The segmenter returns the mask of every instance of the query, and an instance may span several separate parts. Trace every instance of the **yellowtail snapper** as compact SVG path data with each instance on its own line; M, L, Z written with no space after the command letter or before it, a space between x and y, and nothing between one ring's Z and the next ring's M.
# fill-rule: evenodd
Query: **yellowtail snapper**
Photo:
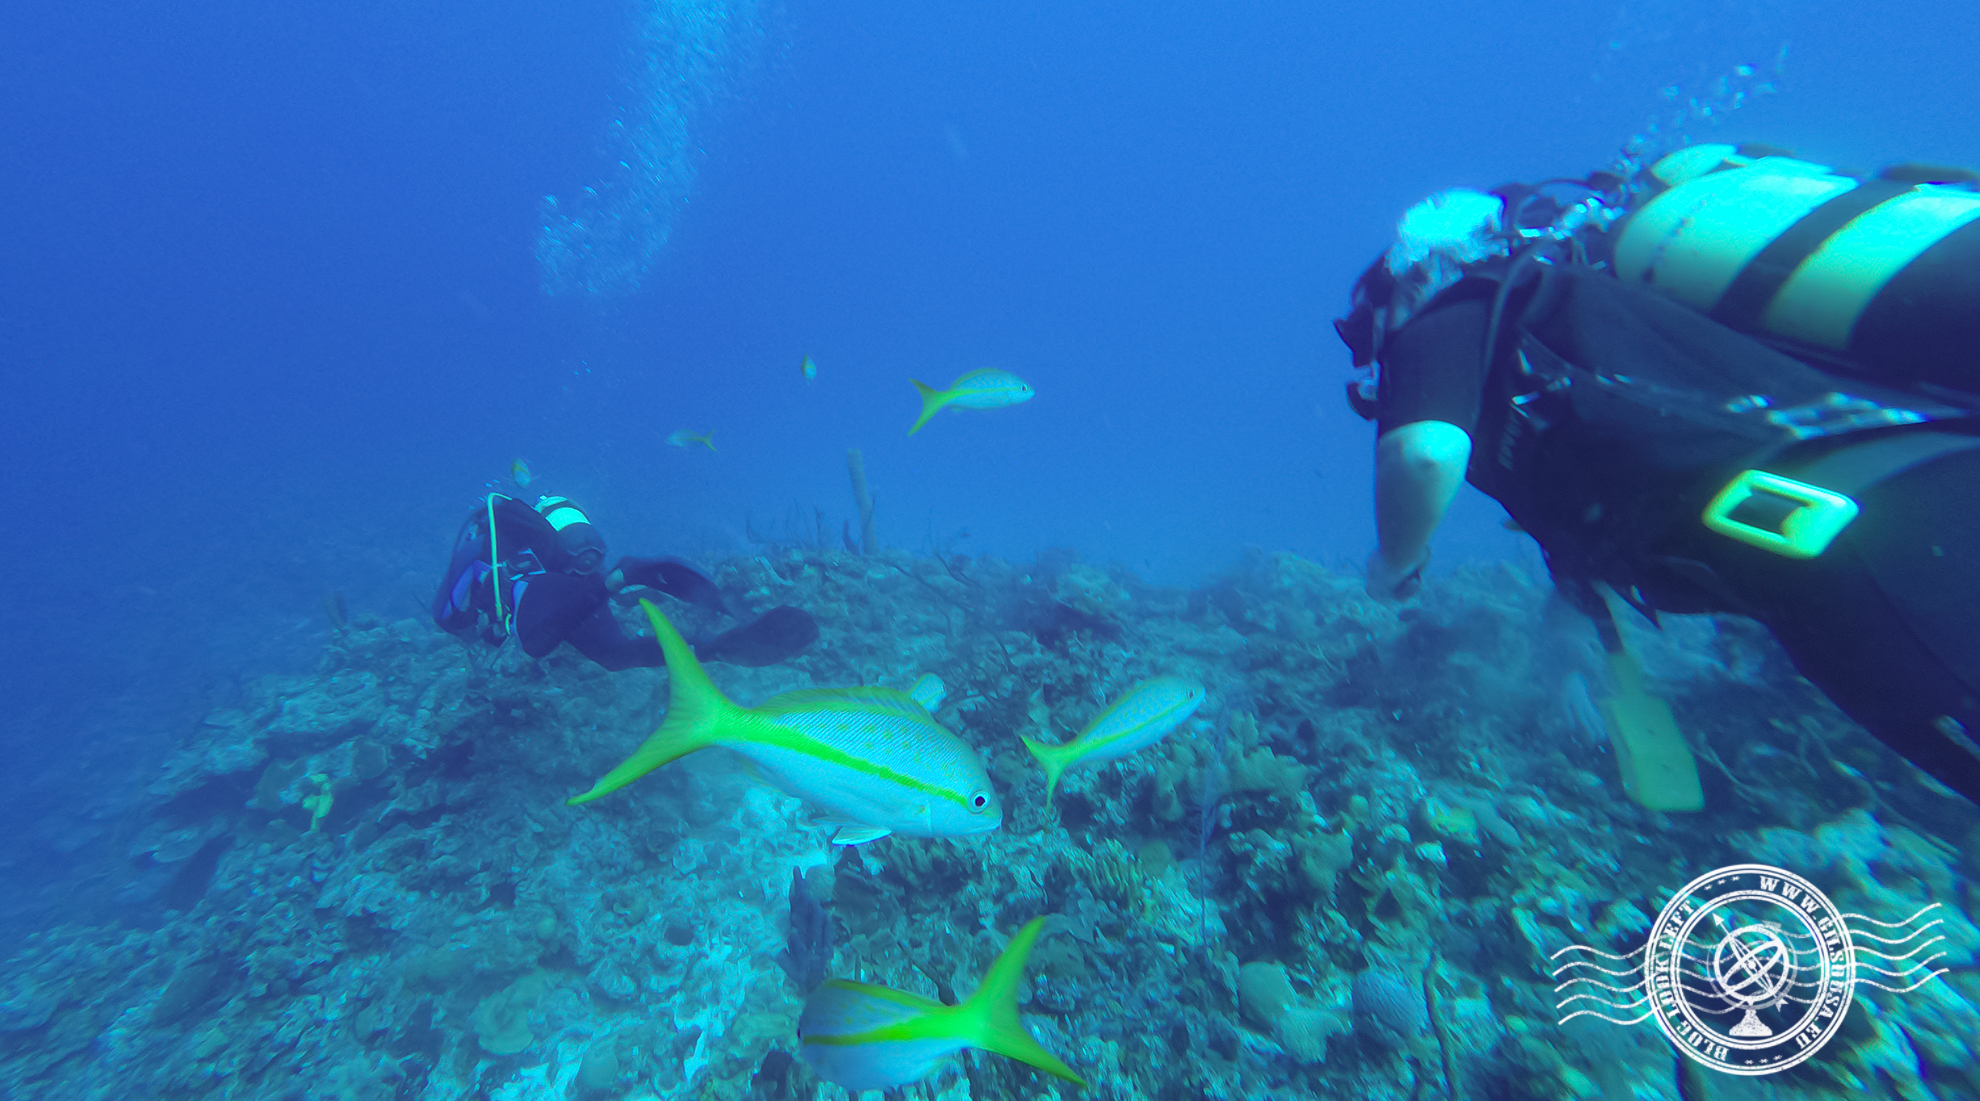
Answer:
M716 450L715 446L712 441L713 430L698 434L685 429L678 429L667 436L667 442L672 446L685 448L697 443L705 446L712 452Z
M836 844L858 844L894 833L911 836L946 837L989 832L1001 826L1002 810L980 758L967 743L937 723L915 698L897 690L875 687L807 689L780 694L751 709L728 700L714 685L686 642L650 600L639 601L651 621L669 670L669 707L661 727L627 759L583 794L568 800L572 806L597 799L686 754L718 745L745 757L766 780L846 823L832 838Z
M1033 1038L1020 1019L1016 999L1026 960L1047 919L1039 917L1026 924L990 968L976 993L960 1005L948 1006L922 996L885 987L842 980L828 980L808 999L798 1024L802 1058L821 1077L854 1093L908 1084L930 1075L945 1057L971 1047L1007 1056L1083 1087L1087 1083Z
M1035 395L1032 387L1017 376L996 369L983 369L966 373L955 380L949 389L938 391L917 380L910 380L920 395L923 403L922 412L907 434L913 435L931 418L944 407L986 409L1010 406L1030 400Z
M1202 684L1174 677L1156 677L1138 684L1097 716L1070 742L1055 746L1022 737L1024 744L1046 769L1048 802L1062 773L1076 766L1093 765L1124 757L1156 743L1196 712L1206 696Z

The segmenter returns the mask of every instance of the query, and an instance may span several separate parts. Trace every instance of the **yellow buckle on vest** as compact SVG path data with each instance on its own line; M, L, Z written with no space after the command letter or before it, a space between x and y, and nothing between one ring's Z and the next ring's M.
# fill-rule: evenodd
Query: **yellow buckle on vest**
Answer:
M1789 558L1807 559L1819 556L1860 511L1856 502L1844 495L1776 474L1749 469L1742 472L1715 496L1703 512L1703 521L1709 529L1745 543ZM1754 497L1769 496L1791 502L1795 507L1781 519L1777 532L1736 519L1731 514Z

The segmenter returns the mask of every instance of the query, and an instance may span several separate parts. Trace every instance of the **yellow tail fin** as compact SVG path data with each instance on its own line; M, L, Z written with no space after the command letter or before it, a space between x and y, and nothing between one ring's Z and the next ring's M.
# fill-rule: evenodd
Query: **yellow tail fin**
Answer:
M716 744L723 723L742 710L719 692L681 635L649 600L639 601L649 618L666 659L669 675L669 707L661 726L626 760L598 781L589 791L568 800L566 805L577 805L597 799L684 755Z
M1047 779L1047 799L1049 804L1053 798L1058 780L1068 764L1062 751L1065 747L1045 744L1021 735L1021 740L1025 746L1039 761L1045 770Z
M1025 925L987 972L978 990L959 1008L966 1022L964 1036L972 1045L1022 1062L1085 1088L1086 1082L1035 1040L1020 1020L1016 998L1027 959L1047 919L1039 916Z
M938 391L917 380L910 379L912 384L921 396L923 407L921 414L909 431L910 436L914 434L936 413L947 403L948 395L946 391Z
M1703 796L1695 759L1676 724L1668 703L1646 691L1640 666L1625 649L1608 654L1610 667L1619 691L1598 702L1608 723L1625 791L1629 797L1648 809L1670 812L1693 812L1703 808Z

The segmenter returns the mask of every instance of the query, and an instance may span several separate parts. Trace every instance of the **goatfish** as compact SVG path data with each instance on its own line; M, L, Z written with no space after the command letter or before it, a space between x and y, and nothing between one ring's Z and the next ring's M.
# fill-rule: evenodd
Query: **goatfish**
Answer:
M1039 917L1026 924L990 968L975 994L960 1005L948 1006L922 996L885 987L842 980L827 980L808 1000L797 1023L803 1060L821 1077L854 1093L908 1084L930 1075L946 1056L973 1047L1010 1057L1085 1088L1086 1083L1031 1035L1019 1017L1016 999L1026 960L1047 919Z
M706 446L711 452L716 450L715 446L712 441L712 431L698 434L685 429L678 429L668 435L667 441L670 445L678 447L688 447L697 443Z
M949 389L938 391L917 380L909 379L920 395L923 403L922 412L907 434L912 435L940 410L948 406L976 409L998 408L1018 404L1031 399L1035 395L1032 387L1014 375L996 369L981 369L964 374L955 380Z
M1050 802L1061 774L1076 766L1093 765L1124 757L1156 743L1195 712L1206 697L1202 684L1176 677L1156 677L1138 684L1095 717L1070 743L1049 745L1021 736L1024 745L1042 763L1047 775L1047 797Z
M821 809L841 824L832 842L851 846L896 833L909 836L952 837L993 831L1001 825L1002 809L980 758L968 744L935 721L922 704L906 692L878 687L807 689L782 693L753 708L729 701L714 685L689 645L652 602L641 599L669 669L669 706L662 725L625 761L568 804L581 805L618 789L656 768L701 749L720 746L740 754L765 780Z

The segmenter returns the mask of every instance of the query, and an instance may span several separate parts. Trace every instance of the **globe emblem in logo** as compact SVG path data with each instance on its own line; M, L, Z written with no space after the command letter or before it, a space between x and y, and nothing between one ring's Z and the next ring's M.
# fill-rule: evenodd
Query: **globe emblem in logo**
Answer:
M1720 941L1712 957L1711 970L1722 994L1730 1002L1745 1009L1743 1018L1727 1031L1730 1036L1745 1038L1772 1036L1774 1031L1759 1020L1756 1008L1770 1004L1778 1005L1792 978L1792 956L1786 943L1773 927L1766 925L1748 925L1729 932Z
M1749 864L1720 868L1689 883L1665 905L1652 926L1643 966L1650 1011L1668 1038L1690 1059L1730 1074L1751 1075L1771 1074L1809 1058L1839 1029L1852 999L1852 948L1844 917L1821 891L1802 877L1775 867Z

